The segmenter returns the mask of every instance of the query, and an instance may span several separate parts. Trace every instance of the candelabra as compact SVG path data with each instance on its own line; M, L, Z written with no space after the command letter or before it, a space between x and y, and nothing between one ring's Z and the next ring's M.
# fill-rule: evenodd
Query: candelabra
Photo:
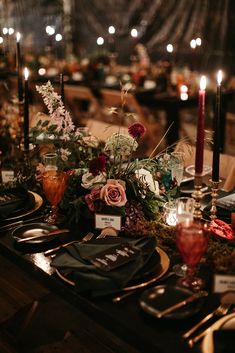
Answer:
M194 191L192 195L195 201L194 210L194 218L196 221L200 221L202 217L201 206L201 201L203 194L201 190L202 188L202 175L200 174L195 174L194 183Z
M222 180L214 181L211 179L210 178L211 190L211 203L210 216L211 220L215 219L217 218L216 214L217 212L216 201L217 203L218 190L219 184L221 181Z

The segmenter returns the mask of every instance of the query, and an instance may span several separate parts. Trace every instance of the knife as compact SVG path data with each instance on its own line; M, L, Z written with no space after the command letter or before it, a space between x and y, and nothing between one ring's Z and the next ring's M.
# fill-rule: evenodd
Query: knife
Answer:
M42 240L48 237L53 238L58 235L70 232L70 230L68 229L59 229L49 232L45 232L45 234L41 234L41 233L37 235L37 234L33 236L26 237L17 239L17 243L21 243L33 240Z
M173 312L182 307L200 298L208 296L208 292L204 291L200 291L196 293L195 293L187 298L171 306L164 310L157 313L156 316L159 318L161 318L166 315Z
M0 227L0 231L4 231L9 230L15 227L19 226L28 222L30 222L41 219L45 216L41 215L36 217L35 217L24 220L22 220L12 223L5 225Z

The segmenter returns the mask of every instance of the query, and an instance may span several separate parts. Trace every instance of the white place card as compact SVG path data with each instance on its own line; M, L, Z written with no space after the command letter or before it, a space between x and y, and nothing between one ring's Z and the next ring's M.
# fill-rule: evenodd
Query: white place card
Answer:
M10 182L14 180L14 171L12 170L3 170L1 171L2 183L5 183Z
M106 214L95 214L95 228L98 229L103 229L107 227L112 227L117 230L120 231L121 229L121 216Z
M222 293L228 291L234 290L235 292L235 276L229 275L223 275L215 274L214 277L214 292L217 293Z

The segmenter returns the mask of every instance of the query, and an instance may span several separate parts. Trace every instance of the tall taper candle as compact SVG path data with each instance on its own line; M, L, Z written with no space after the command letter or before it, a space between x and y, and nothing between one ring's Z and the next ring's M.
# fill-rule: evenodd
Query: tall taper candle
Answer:
M202 75L200 82L199 98L198 113L197 135L196 145L195 166L195 174L199 175L202 174L203 168L204 147L204 134L205 114L205 97L206 81L206 77Z
M28 151L29 149L29 95L28 82L29 72L27 68L25 68L24 71L24 75L25 79L24 84L24 147L25 151Z
M23 100L23 91L22 68L21 51L20 46L20 42L21 34L18 32L17 31L16 38L16 66L17 70L18 88L18 98L19 102L22 102Z
M212 181L217 182L219 181L219 176L220 156L220 126L221 106L221 88L222 76L222 72L223 71L219 70L217 76L217 85L216 100L215 115L214 128L213 149L213 153L212 174Z
M64 76L62 72L60 75L60 89L61 99L63 103L64 101Z

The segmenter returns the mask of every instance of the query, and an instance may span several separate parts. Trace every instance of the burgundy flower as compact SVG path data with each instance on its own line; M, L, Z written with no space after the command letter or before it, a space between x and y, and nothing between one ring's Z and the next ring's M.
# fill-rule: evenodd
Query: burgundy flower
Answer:
M85 196L85 200L90 211L93 212L95 211L95 201L98 201L100 198L100 190L102 189L98 188L94 188L96 189L93 189L90 193Z
M107 158L104 154L100 154L100 155L92 160L91 160L89 168L89 172L94 176L96 176L100 173L105 171L106 166Z
M71 175L75 174L76 170L75 172L75 169L70 169L66 171L66 174L70 176Z
M133 123L128 129L129 134L134 138L137 139L141 137L145 134L146 130L146 128L141 123L135 122L137 123Z

